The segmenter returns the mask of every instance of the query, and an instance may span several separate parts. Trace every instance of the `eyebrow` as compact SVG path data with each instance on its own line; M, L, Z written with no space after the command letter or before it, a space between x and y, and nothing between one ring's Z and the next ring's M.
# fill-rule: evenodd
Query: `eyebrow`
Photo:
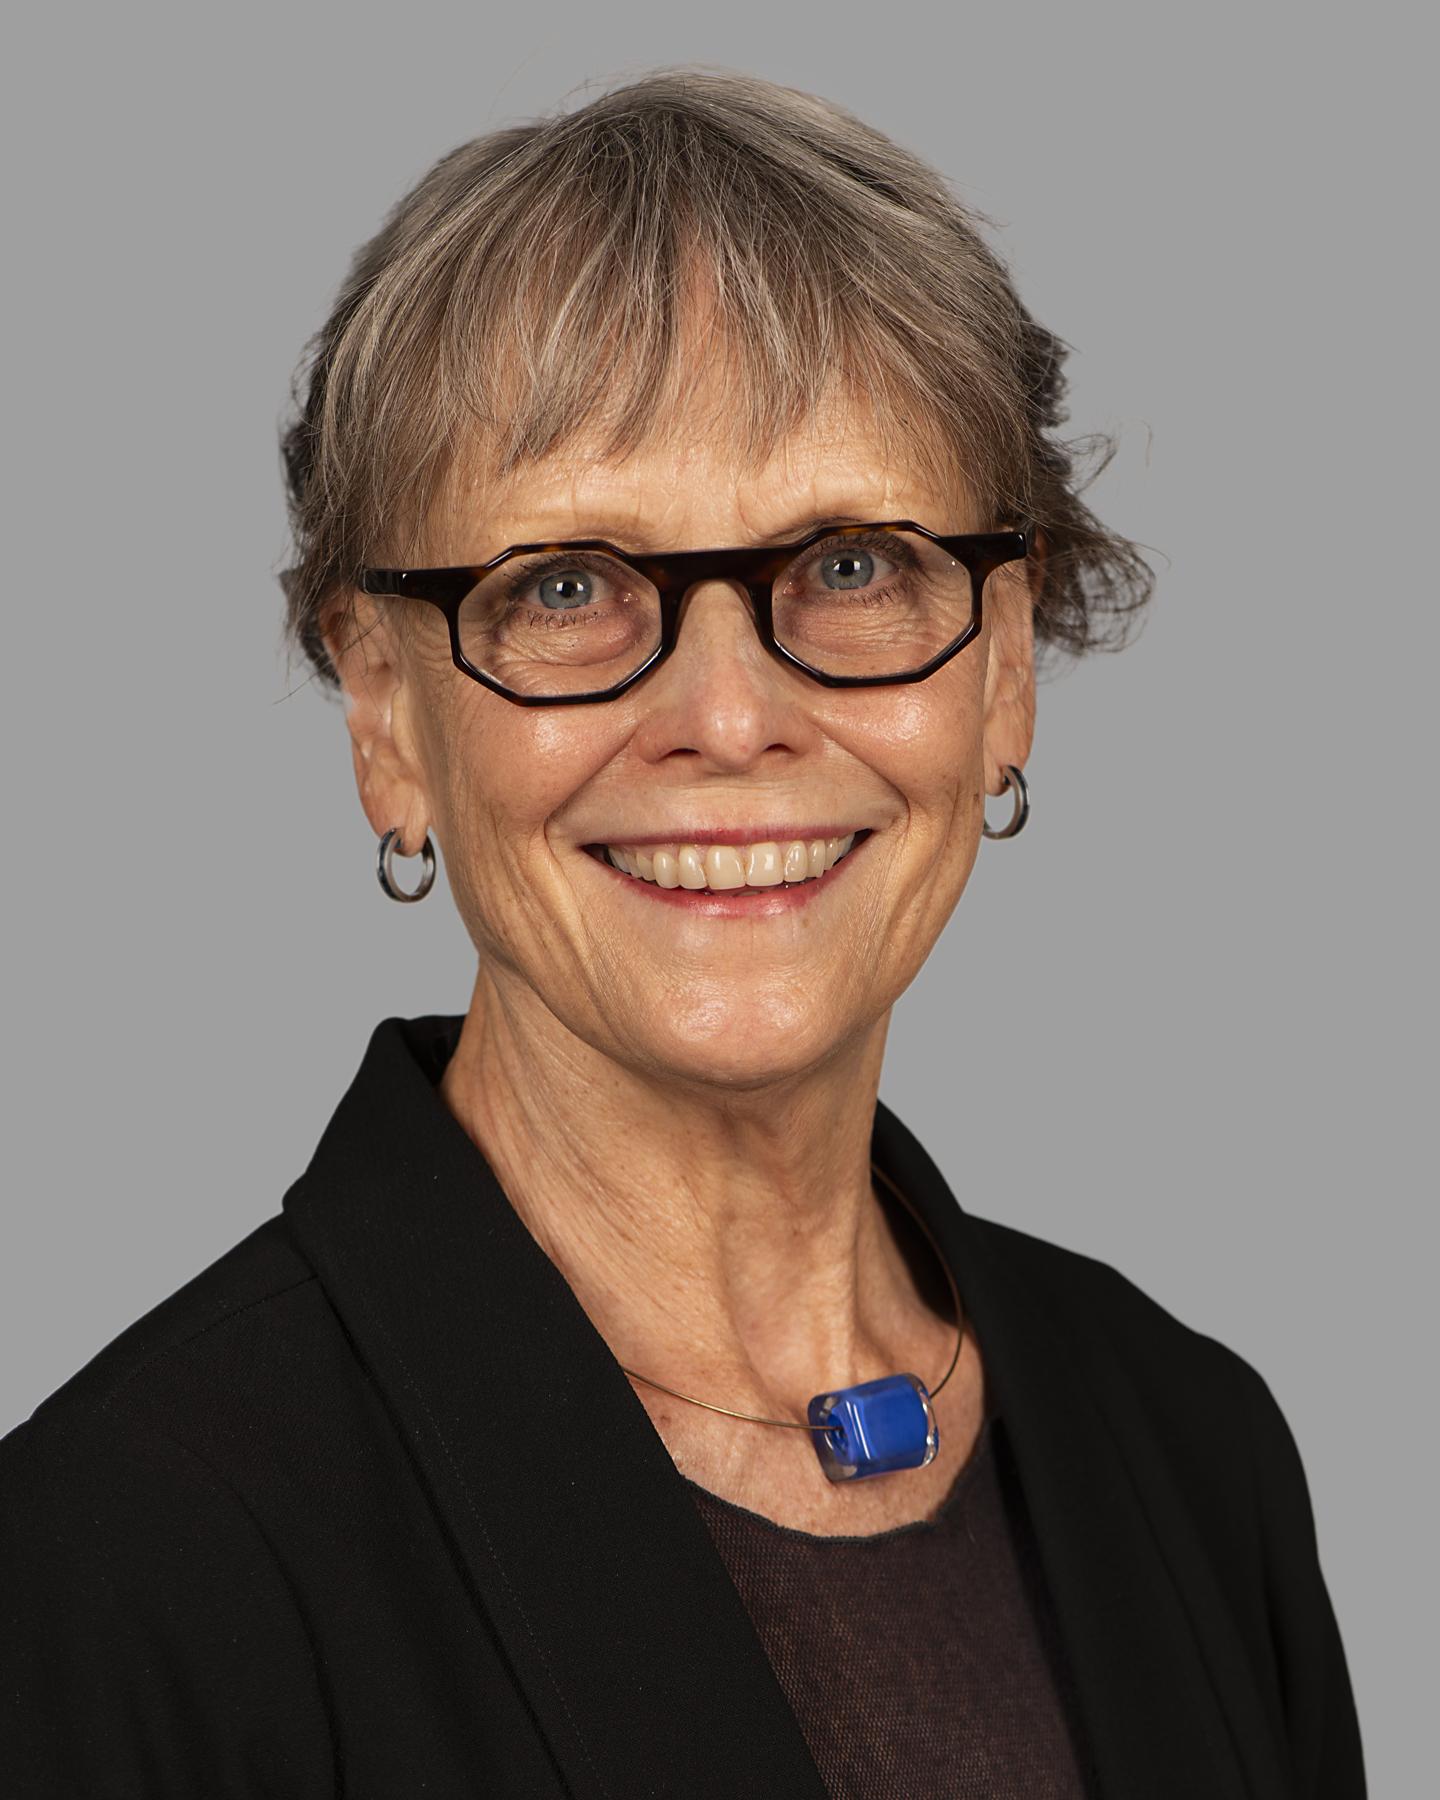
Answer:
M824 529L836 525L872 522L874 515L870 513L852 513L833 512L816 514L802 514L777 529L776 541L787 541L793 537L804 536L807 532Z
M607 522L603 514L589 515L589 528L575 530L562 536L555 533L512 537L500 550L521 542L575 542L587 539L601 539L630 550L636 554L659 553L650 548L654 540L628 541L628 531L620 526L618 520ZM772 534L757 540L757 544L786 543L800 539L812 532L826 529L832 526L873 522L873 513L827 511L816 513L804 512L777 526ZM695 548L715 548L720 546L706 545Z

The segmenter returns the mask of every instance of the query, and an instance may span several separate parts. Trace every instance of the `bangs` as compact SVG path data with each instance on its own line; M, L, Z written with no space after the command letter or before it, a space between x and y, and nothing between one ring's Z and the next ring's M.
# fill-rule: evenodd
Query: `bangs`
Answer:
M483 482L568 449L617 463L639 448L707 433L749 472L816 423L837 439L857 419L876 452L944 492L954 484L983 516L1032 519L1045 541L1044 589L1035 614L1039 639L1080 651L1098 642L1105 617L1121 623L1148 598L1150 576L1133 545L1104 529L1079 499L1073 448L1049 434L1064 420L1064 344L1029 315L980 226L936 170L833 103L748 76L660 71L567 112L466 142L436 162L359 251L324 328L312 338L282 450L298 560L282 574L292 632L325 680L336 681L322 626L331 604L350 605L363 566L419 565L430 521L461 476Z
M447 397L452 429L491 476L501 477L579 442L605 462L701 431L747 470L765 463L797 432L859 416L890 456L947 485L962 474L966 444L900 332L847 283L838 258L781 256L778 239L743 242L720 221L691 220L683 238L663 208L653 220L617 221L609 208L578 215L533 251L511 238L502 257L484 269L463 269L445 313L437 350L437 391Z
M763 464L789 436L822 418L859 410L884 452L944 487L960 479L979 505L992 508L1024 450L1024 421L1011 370L1015 344L981 265L958 254L959 223L925 217L895 189L791 137L771 154L757 124L691 105L676 109L598 105L516 142L488 182L472 182L383 275L351 329L365 356L336 364L376 449L371 474L393 497L408 437L413 475L424 479L427 513L458 462L498 479L577 440L608 462L681 431L718 434L743 467ZM700 388L713 402L697 420ZM415 431L428 414L427 445Z

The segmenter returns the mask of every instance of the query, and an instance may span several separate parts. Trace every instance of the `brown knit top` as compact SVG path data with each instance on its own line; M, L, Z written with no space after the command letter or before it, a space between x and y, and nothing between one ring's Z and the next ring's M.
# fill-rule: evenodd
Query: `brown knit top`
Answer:
M1072 1684L1049 1608L1034 1539L1009 1459L1000 1418L986 1417L972 1453L933 1517L868 1536L820 1536L777 1524L686 1480L785 1692L833 1800L1087 1800L1086 1753Z

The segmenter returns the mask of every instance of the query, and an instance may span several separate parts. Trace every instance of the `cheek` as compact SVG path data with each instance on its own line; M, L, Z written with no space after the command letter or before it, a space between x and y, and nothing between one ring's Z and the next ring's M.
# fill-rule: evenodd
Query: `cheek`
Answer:
M948 838L955 829L963 831L974 813L982 783L983 699L980 683L963 657L925 682L880 692L885 700L852 721L846 747L883 777L905 802L908 829L925 839Z
M615 754L614 733L573 709L522 708L482 692L456 706L439 751L444 772L447 855L459 886L468 891L475 907L489 903L519 884L532 891L536 882L544 882L554 855L546 832L548 823Z

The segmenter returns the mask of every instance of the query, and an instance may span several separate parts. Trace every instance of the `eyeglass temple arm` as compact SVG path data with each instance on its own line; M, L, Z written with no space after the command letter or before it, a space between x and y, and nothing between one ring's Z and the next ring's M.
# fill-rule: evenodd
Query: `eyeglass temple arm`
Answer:
M362 571L356 583L358 590L371 595L418 598L432 601L443 606L463 597L474 584L479 572L471 567L439 570L391 570L367 569Z

